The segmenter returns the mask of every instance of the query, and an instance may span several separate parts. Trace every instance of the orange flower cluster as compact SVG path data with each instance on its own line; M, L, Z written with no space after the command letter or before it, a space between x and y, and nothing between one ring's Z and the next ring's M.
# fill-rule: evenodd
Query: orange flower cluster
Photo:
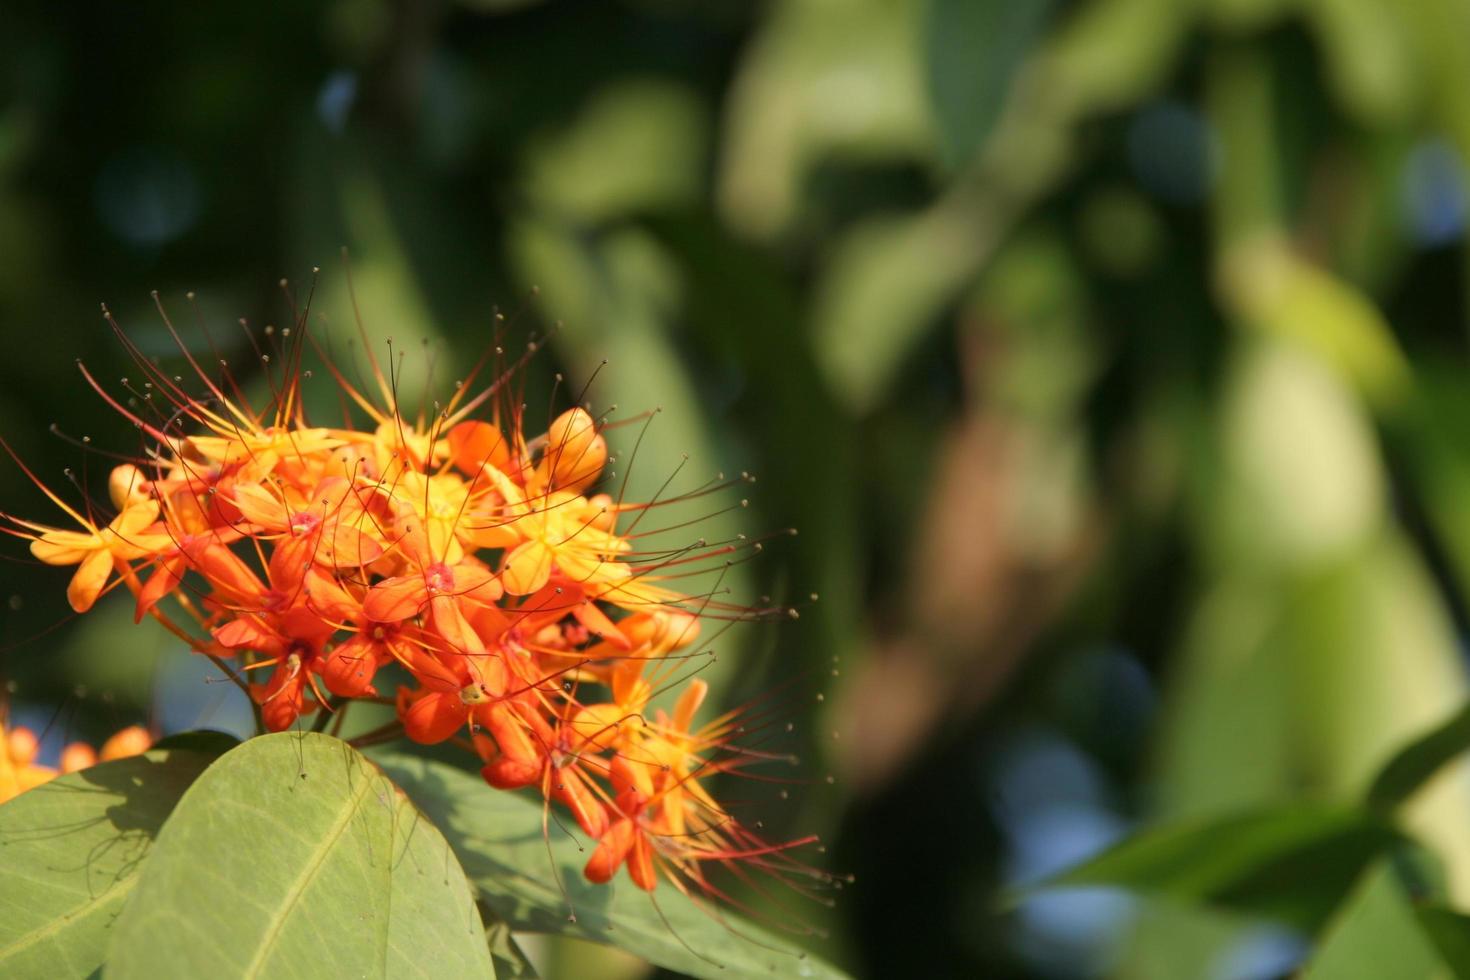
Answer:
M50 780L60 773L68 773L89 767L94 764L141 754L152 745L152 737L147 730L139 726L131 726L118 731L105 742L99 751L87 743L78 741L68 744L62 751L59 770L36 763L40 742L31 730L20 726L8 728L0 722L0 804L25 791Z
M381 399L368 398L328 362L343 395L371 420L364 427L311 425L302 406L299 342L287 355L268 413L255 413L227 375L214 380L189 358L208 394L191 396L178 379L134 352L146 382L121 401L82 369L94 389L146 435L145 453L110 474L111 517L104 519L48 493L78 527L58 528L10 517L14 530L46 564L76 567L67 595L79 613L120 582L134 595L137 619L152 615L201 652L246 671L265 727L278 732L321 710L337 711L352 698L394 703L404 735L423 744L457 738L480 755L485 780L499 788L533 787L566 807L596 845L586 877L605 882L625 863L638 886L653 890L657 871L703 886L702 862L743 860L776 867L781 851L752 837L702 788L701 781L759 756L728 746L737 723L728 715L698 729L694 722L706 684L690 679L671 714L649 707L657 692L673 683L708 615L736 618L759 613L684 594L675 585L707 559L722 567L735 546L695 546L678 554L639 552L637 537L617 531L621 517L647 509L596 491L609 457L601 424L580 407L563 412L534 438L523 432L517 365L506 370L497 347L431 417L410 421L398 411L393 381L372 363ZM392 698L378 693L386 672L405 679ZM470 381L484 369L497 372L490 384L472 396Z

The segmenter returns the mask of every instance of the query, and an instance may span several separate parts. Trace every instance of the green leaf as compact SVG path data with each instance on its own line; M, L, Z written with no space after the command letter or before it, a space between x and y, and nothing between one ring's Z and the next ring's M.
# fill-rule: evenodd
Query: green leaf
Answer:
M612 944L660 966L699 977L722 978L751 975L839 977L844 975L790 943L706 903L703 907L669 887L660 887L652 900L621 875L608 886L593 885L582 878L581 869L590 855L553 824L550 845L543 836L542 805L521 795L492 789L476 776L450 766L406 755L378 756L379 763L446 835L478 890L482 902L514 930L559 934Z
M1423 85L1430 73L1412 37L1413 28L1396 4L1382 4L1367 0L1311 0L1303 5L1302 16L1319 41L1326 80L1336 100L1362 123L1387 127L1403 123L1420 103Z
M173 748L155 748L144 755L113 761L59 777L0 805L0 975L44 977L86 976L102 964L112 925L138 881L139 868L148 857L161 826L187 788L214 759L212 754Z
M1302 974L1303 980L1375 980L1382 977L1393 977L1402 980L1431 980L1445 975L1442 958L1420 920L1402 883L1387 862L1378 862L1364 875L1329 928L1312 960Z
M1370 408L1383 412L1397 410L1412 389L1412 369L1391 327L1371 298L1354 285L1298 257L1278 239L1263 237L1234 248L1224 268L1226 295L1252 326L1311 351L1353 388Z
M687 87L639 78L600 90L571 125L554 135L540 137L528 148L525 169L528 196L554 213L592 223L606 221L637 210L680 206L699 199L707 166L703 156L705 122L699 102Z
M928 161L934 150L933 128L922 63L922 4L854 0L835 18L823 4L789 3L775 5L744 49L724 112L718 195L720 210L729 225L754 238L769 239L787 231L810 197L803 192L811 171L825 162Z
M927 5L925 37L929 88L946 164L957 169L977 152L999 119L1014 78L1040 37L1055 4L1050 0L1017 4L999 0L935 0Z
M1441 905L1421 905L1416 908L1418 924L1433 945L1440 958L1452 971L1454 976L1463 980L1470 977L1470 916Z
M1379 808L1391 809L1405 802L1446 764L1470 748L1470 704L1467 705L1437 727L1397 751L1375 777L1367 793L1368 804Z
M851 227L833 245L814 295L811 329L815 356L836 398L856 414L869 412L882 400L905 359L940 320L942 314L979 270L995 240L991 234L996 226L977 228L970 201L950 196L915 214L869 216Z
M483 928L464 874L442 837L373 765L345 743L321 734L284 733L252 739L219 759L189 790L164 828L115 933L108 964L109 977L208 976L320 976L326 964L338 976L494 976Z
M1394 828L1368 814L1353 810L1320 806L1294 806L1274 808L1221 819L1183 822L1143 831L1079 866L1043 883L1043 887L1080 886L1115 886L1146 894L1208 903L1253 913L1310 928L1327 916L1364 867L1404 839Z

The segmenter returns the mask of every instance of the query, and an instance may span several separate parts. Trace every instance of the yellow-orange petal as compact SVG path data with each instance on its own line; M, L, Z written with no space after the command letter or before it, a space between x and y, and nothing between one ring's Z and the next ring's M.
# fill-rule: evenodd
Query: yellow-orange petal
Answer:
M363 603L363 612L372 621L384 623L396 623L419 614L429 598L422 575L412 574L388 578L373 586L368 592Z
M619 794L620 805L626 805L626 800L623 795L631 791L637 801L645 801L655 793L653 774L662 765L651 758L635 760L620 755L613 759L610 768L610 781L615 792Z
M680 732L689 732L695 714L705 698L708 690L708 684L702 679L695 677L681 694L676 704L674 712L674 727Z
M598 434L594 420L583 408L574 408L561 413L548 428L545 451L537 471L541 477L553 486L564 487L589 474L594 479L605 462L607 452L605 443Z
M417 641L393 636L386 644L390 652L422 685L441 691L454 692L460 690L464 685L467 674L463 678L450 666L443 663ZM455 660L462 662L462 657Z
M506 555L501 572L501 583L507 593L514 595L527 595L535 592L545 585L549 578L553 557L552 551L540 540L528 540Z
M556 550L556 561L563 574L574 582L595 584L621 580L627 576L628 570L626 566L608 559L605 555L581 546L575 542Z
M340 568L367 565L383 555L383 548L377 541L356 527L334 524L322 558L326 564Z
M58 530L45 533L31 542L30 549L33 556L44 563L59 566L77 564L83 561L97 550L100 544L97 535Z
M213 630L213 637L223 646L230 649L248 649L267 654L284 655L287 645L282 637L266 627L255 617L242 617L233 620Z
M512 548L521 542L522 538L515 528L501 519L469 515L456 526L456 533L459 539L477 549L497 549Z
M449 595L435 595L430 600L430 623L433 629L456 653L474 658L483 656L486 651L483 641L466 618L457 599Z
M284 501L261 484L236 484L233 489L232 501L239 510L246 521L272 531L285 531L289 524L289 510Z
M600 703L586 706L578 711L569 722L573 736L572 748L574 752L590 750L594 752L604 751L616 748L623 736L626 728L636 725L637 717L628 713L621 705L610 703Z
M632 644L606 614L592 602L585 600L572 608L572 615L588 630L620 649L625 651L631 648Z
M134 538L156 521L159 515L159 506L157 502L146 497L132 502L109 524L109 528L124 546L131 544ZM119 542L113 541L114 547Z
M68 585L67 596L71 606L77 613L84 613L90 609L105 587L113 569L113 555L104 549L92 553L82 562Z
M129 463L116 466L109 475L109 495L114 507L121 511L127 508L129 504L148 499L148 491L149 481L141 469L135 465Z
M510 458L510 449L501 431L495 426L487 422L476 420L469 420L454 426L447 434L447 442L454 465L463 472L472 476L478 473L485 463L504 471Z
M457 596L470 599L478 603L493 603L505 593L502 584L491 570L477 564L463 563L454 567L454 591Z

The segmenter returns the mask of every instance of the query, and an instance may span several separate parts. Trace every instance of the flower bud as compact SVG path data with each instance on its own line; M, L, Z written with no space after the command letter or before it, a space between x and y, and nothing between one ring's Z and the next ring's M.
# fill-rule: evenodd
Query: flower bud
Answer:
M98 755L100 761L109 761L138 755L148 750L153 742L152 736L143 726L133 725L118 731L104 743Z
M114 507L120 511L131 505L149 499L149 481L141 469L134 464L123 464L114 468L109 477L109 494Z
M39 744L36 735L27 728L18 727L10 731L7 739L9 756L14 766L23 767L30 765L34 760L38 752Z
M606 441L597 431L596 423L586 411L579 407L563 412L548 428L546 445L540 466L541 475L557 488L578 491L595 481L600 474L608 456Z
M63 749L60 760L60 768L63 773L69 773L88 768L97 763L97 755L91 746L81 742L75 742L68 745Z

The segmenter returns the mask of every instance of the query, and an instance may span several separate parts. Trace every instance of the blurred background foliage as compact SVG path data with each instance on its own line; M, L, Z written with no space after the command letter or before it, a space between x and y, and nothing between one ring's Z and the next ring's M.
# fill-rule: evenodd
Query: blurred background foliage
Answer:
M204 328L243 375L255 359L238 318L258 329L287 315L278 277L303 297L318 266L313 329L349 361L351 308L339 252L346 245L369 333L404 352L410 393L446 383L486 345L499 307L522 338L559 320L562 328L532 369L538 397L560 369L573 395L606 358L588 397L625 415L661 407L630 479L652 492L688 456L690 486L719 470L756 472L750 508L707 532L799 527L802 535L739 571L746 595L821 596L795 623L747 633L721 667L730 705L780 685L804 743L803 786L765 813L771 835L822 832L829 864L857 875L834 907L800 910L833 935L815 948L862 975L1264 979L1310 964L1314 976L1431 976L1440 965L1405 933L1394 883L1380 864L1338 883L1330 925L1100 891L1047 891L1007 908L996 895L1060 870L1141 827L1281 803L1353 801L1397 747L1449 716L1467 700L1465 638L1470 608L1470 290L1465 243L1470 122L1470 2L1458 0L622 0L341 1L284 5L5 4L0 14L0 429L51 484L97 483L106 461L47 431L126 451L138 438L83 387L74 358L105 379L127 374L126 359L97 313L104 300L148 353L174 357L148 292L156 288L196 342ZM12 711L60 740L143 718L164 729L240 725L243 709L157 629L130 629L124 601L74 621L63 605L64 573L34 568L17 542L0 571ZM1437 858L1450 901L1470 908L1470 772L1452 766L1409 803L1408 823ZM587 946L535 946L548 974L637 976L640 966ZM0 473L0 506L35 517L49 506L13 466Z

